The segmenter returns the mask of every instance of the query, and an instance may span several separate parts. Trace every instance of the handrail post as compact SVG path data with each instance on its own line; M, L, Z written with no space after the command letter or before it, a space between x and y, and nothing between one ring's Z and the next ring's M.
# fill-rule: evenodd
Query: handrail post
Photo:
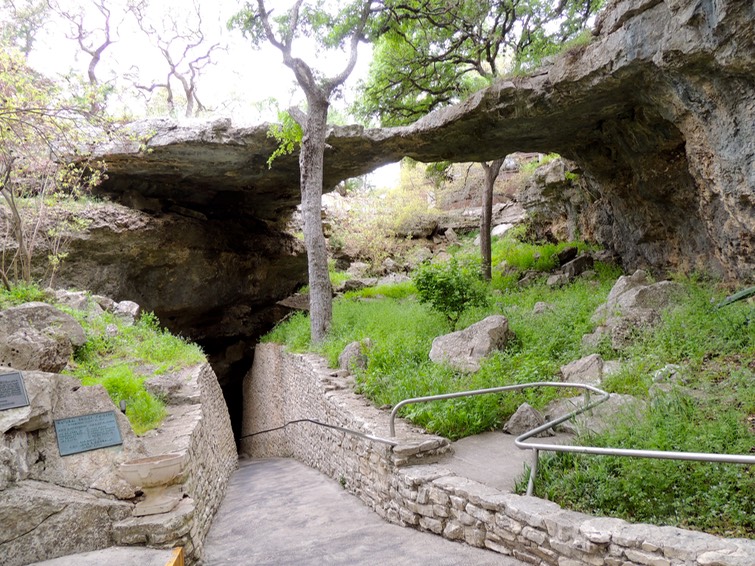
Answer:
M536 476L538 471L539 453L539 449L534 449L534 459L531 468L528 483L526 495L528 496L532 496L534 492L534 485Z

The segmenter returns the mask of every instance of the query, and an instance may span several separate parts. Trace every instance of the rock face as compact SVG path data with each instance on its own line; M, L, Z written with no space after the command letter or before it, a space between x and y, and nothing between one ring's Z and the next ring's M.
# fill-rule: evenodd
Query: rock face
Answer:
M493 315L465 329L435 338L432 343L430 358L434 363L446 363L461 371L472 372L479 370L481 360L494 351L504 348L509 338L508 320L504 316L498 315Z
M51 372L58 372L65 367L75 348L84 344L85 336L82 327L69 315L45 303L35 302L0 311L0 366L10 366L20 370L35 369Z
M615 249L630 269L647 265L655 270L704 268L745 280L755 275L755 155L752 151L755 117L753 74L755 70L755 5L739 0L612 0L595 28L597 36L591 44L570 50L531 76L502 80L459 104L430 114L411 126L390 129L332 128L325 163L325 188L405 156L427 162L444 160L480 162L519 151L556 152L578 164L592 200L587 210L586 236ZM251 217L268 226L286 219L298 200L297 155L283 156L268 171L266 161L273 148L265 127L234 129L228 121L182 126L166 120L137 126L149 135L146 154L137 142L104 150L110 169L102 191L138 208L224 222L227 228Z
M306 283L306 259L301 241L253 217L229 219L200 219L172 212L147 214L114 204L91 204L72 212L87 228L71 235L67 257L55 275L55 285L89 290L121 301L116 309L120 317L132 317L138 314L138 304L145 311L155 312L161 323L175 333L188 337L201 344L220 379L233 414L234 402L239 407L235 415L240 420L240 381L251 366L253 348L259 336L270 329L289 310L275 304ZM46 281L46 252L40 251L34 275ZM0 235L6 232L0 213ZM0 339L0 353L8 342ZM49 366L48 371L60 370Z
M236 448L225 404L216 377L208 364L204 363L163 377L150 384L154 390L165 394L169 415L159 428L139 438L134 434L126 417L117 410L101 385L83 387L74 377L38 371L26 371L22 374L30 402L29 406L0 411L0 553L4 565L19 566L63 555L93 550L115 545L145 545L164 548L183 546L190 563L198 558L213 516L223 498L228 480L237 463ZM181 478L183 498L175 510L142 518L132 516L137 489L121 475L120 464L149 457L175 453L186 454L185 472ZM61 456L54 426L54 420L113 410L123 441L121 445Z

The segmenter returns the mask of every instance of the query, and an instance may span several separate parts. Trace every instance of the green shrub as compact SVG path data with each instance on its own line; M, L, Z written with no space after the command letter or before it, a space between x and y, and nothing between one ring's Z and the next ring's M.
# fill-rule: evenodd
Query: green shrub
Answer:
M446 317L453 328L466 308L474 306L483 306L487 301L487 289L480 279L477 272L461 266L455 258L447 262L422 264L415 272L412 279L418 295L420 303L428 304Z
M50 300L45 292L35 284L27 284L22 282L18 282L12 286L10 292L0 285L0 309L16 306L28 302L42 301L43 302Z

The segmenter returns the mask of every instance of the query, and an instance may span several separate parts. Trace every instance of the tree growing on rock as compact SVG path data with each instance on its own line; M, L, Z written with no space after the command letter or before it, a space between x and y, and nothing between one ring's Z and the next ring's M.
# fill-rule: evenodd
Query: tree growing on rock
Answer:
M301 126L302 134L299 158L300 170L300 185L310 288L311 337L314 343L322 342L329 328L332 317L332 289L328 273L326 244L321 222L324 162L329 107L333 96L351 74L356 64L359 44L368 40L373 31L372 26L381 10L381 4L372 0L359 0L342 3L308 2L297 0L287 12L269 9L263 0L250 3L232 19L230 25L241 29L256 47L267 41L281 52L284 65L291 69L306 98L307 104L306 113L295 107L288 112ZM346 61L337 73L327 76L309 62L294 54L294 43L297 47L315 53L315 60L320 59L327 53L342 53Z
M437 108L461 101L475 91L490 84L517 65L527 67L553 51L556 44L561 44L575 36L599 7L603 0L462 0L455 2L440 0L388 0L386 4L387 30L377 42L368 80L362 87L362 96L356 107L357 112L366 117L379 117L384 125L401 125L410 123ZM491 233L493 189L505 156L483 164L484 178L480 232L482 277L491 279ZM548 24L555 30L551 33L545 31Z

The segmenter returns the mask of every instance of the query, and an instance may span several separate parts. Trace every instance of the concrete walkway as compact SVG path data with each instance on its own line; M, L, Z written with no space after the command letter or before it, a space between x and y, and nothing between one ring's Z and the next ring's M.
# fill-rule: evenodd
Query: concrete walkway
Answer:
M523 566L522 562L493 552L446 540L438 536L388 523L326 476L294 460L284 459L242 460L238 469L232 477L226 497L214 521L205 543L203 566L213 566L231 564L290 566L372 565L411 566L430 564L434 566Z
M440 465L459 476L474 480L505 492L513 493L516 481L522 478L526 465L531 466L534 459L534 450L520 450L514 443L515 436L498 431L492 431L461 439L453 443L453 453L441 460ZM573 435L558 432L555 436L529 439L528 443L561 444L573 442Z

